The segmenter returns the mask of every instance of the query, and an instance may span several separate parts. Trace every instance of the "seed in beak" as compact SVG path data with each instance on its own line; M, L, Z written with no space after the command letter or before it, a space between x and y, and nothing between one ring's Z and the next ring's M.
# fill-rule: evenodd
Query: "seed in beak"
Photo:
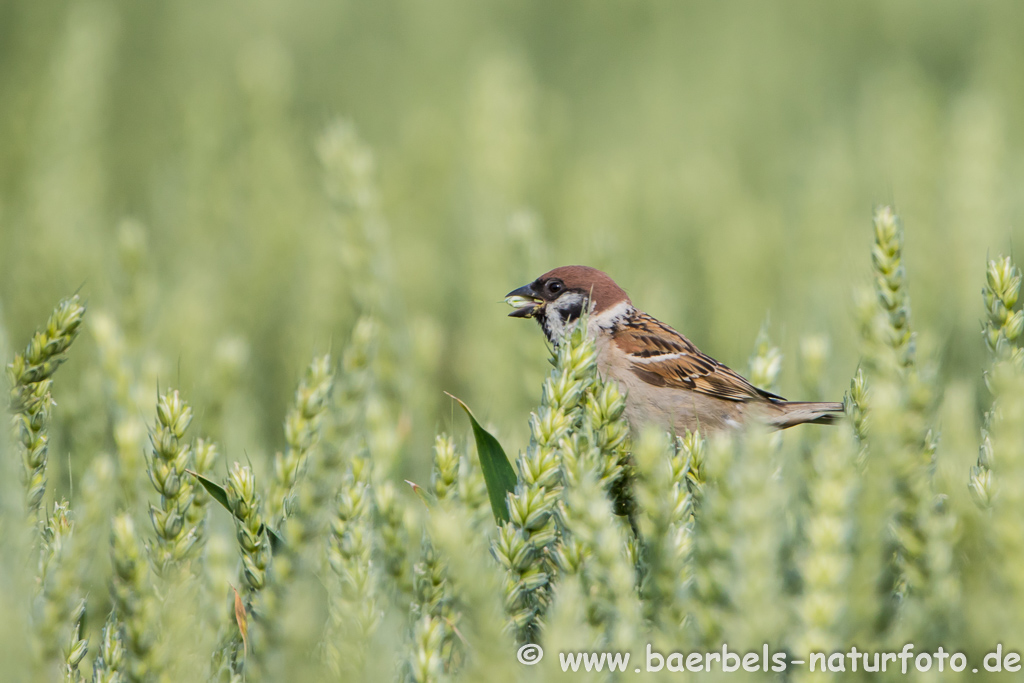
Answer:
M516 309L508 316L513 317L529 318L533 316L541 303L535 299L523 296L513 295L506 298L506 303Z

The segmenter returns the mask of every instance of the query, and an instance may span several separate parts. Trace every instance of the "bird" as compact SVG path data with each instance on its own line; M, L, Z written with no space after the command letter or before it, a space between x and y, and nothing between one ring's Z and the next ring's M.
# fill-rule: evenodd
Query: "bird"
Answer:
M635 434L650 424L680 434L697 431L706 435L739 429L755 421L779 430L802 424L833 424L843 415L844 403L791 401L757 387L735 371L700 351L685 335L635 307L626 292L600 269L573 264L556 268L506 295L506 301L516 308L509 317L536 319L550 343L557 347L567 338L586 311L587 334L595 343L598 372L602 377L616 381L625 394L624 416Z

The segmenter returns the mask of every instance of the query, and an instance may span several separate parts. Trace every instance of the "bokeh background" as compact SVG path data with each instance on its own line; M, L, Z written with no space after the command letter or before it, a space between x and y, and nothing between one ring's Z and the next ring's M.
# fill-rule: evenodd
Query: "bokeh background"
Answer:
M786 356L779 392L800 398L799 348L805 336L826 337L831 348L823 393L838 400L857 365L853 291L869 277L872 206L892 201L904 220L914 322L926 357L936 361L966 444L975 444L985 350L979 335L985 257L1020 245L1024 203L1024 6L1012 0L972 3L942 0L732 3L352 0L169 2L0 0L0 311L11 345L22 345L60 297L81 289L95 314L124 330L124 352L146 387L177 385L197 409L199 429L223 441L228 458L264 463L284 443L281 424L300 372L314 353L344 349L358 314L370 312L379 322L378 348L402 446L394 474L415 479L429 473L429 448L436 429L465 430L443 389L465 398L514 451L526 443L526 416L548 367L543 339L534 325L506 318L502 295L554 266L580 262L607 270L644 309L678 328L721 361L743 370L762 323ZM94 405L102 353L86 334L55 387L61 423L52 452L84 459L110 442L103 405ZM137 411L150 421L156 393L142 392Z

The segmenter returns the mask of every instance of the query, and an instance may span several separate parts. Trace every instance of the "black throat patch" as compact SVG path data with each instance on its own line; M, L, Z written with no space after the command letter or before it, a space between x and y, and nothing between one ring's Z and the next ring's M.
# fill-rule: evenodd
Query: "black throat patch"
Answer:
M574 322L579 319L587 299L581 295L562 302L560 307L556 303L547 304L542 315L537 316L537 320L550 343L557 346Z

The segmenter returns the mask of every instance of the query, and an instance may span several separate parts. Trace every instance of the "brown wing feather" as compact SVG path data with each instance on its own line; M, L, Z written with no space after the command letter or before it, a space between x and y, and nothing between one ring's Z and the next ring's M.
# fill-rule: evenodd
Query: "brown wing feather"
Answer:
M639 311L614 332L613 341L624 353L637 360L631 366L632 372L649 384L694 391L725 400L744 402L754 400L785 401L781 397L759 389L737 373L702 352L684 336L669 326ZM658 356L666 356L666 360L658 360Z

